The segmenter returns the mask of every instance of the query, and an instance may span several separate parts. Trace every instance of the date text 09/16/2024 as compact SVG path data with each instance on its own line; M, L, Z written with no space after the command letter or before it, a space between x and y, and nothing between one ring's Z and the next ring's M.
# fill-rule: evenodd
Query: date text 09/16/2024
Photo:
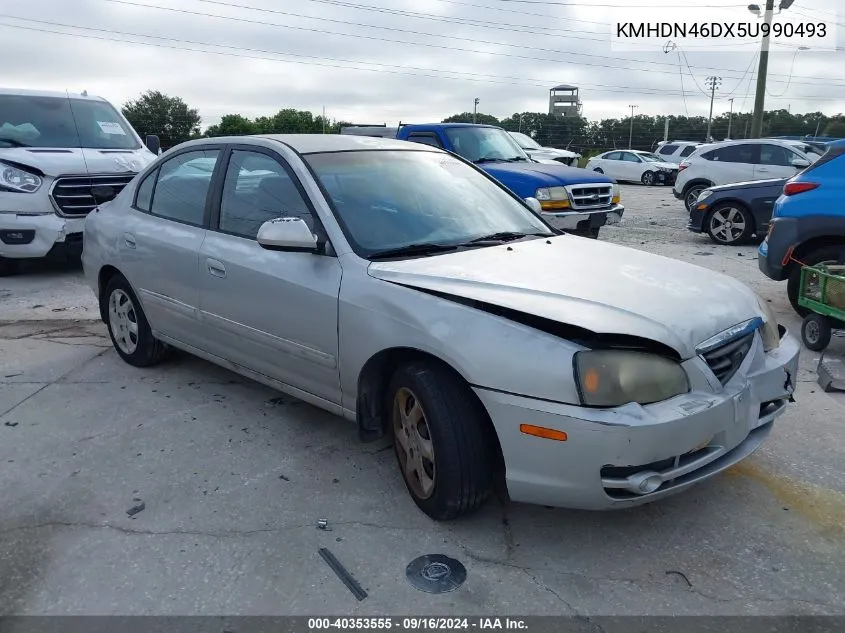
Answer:
M420 617L386 618L371 617L308 618L308 631L334 630L359 630L432 631L455 630L527 630L527 626L524 620L518 618L482 617L469 618L457 617L453 618L445 617Z

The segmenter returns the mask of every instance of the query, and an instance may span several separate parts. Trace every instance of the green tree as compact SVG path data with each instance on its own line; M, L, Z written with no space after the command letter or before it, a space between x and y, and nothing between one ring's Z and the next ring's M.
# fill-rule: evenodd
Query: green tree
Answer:
M256 133L256 126L254 122L240 114L228 114L223 116L219 124L211 126L206 130L205 136L209 137L230 136L248 135Z
M149 134L155 134L159 136L163 148L168 148L186 141L200 133L199 127L201 119L197 109L191 108L180 98L166 95L158 91L148 91L135 100L130 101L123 106L122 111L125 116L142 138Z
M465 113L456 114L446 118L441 122L446 123L473 123L473 113L469 112L463 112ZM477 113L475 116L475 122L479 124L494 125L499 125L500 123L496 117L492 115L481 113Z
M827 136L845 138L845 116L837 115L836 117L832 117L824 128L823 136Z

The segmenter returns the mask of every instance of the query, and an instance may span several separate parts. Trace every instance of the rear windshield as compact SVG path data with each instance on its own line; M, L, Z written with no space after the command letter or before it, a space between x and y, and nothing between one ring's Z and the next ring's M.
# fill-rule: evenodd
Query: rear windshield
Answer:
M137 149L141 146L129 126L111 105L103 101L20 95L0 95L0 147L83 148L106 149Z

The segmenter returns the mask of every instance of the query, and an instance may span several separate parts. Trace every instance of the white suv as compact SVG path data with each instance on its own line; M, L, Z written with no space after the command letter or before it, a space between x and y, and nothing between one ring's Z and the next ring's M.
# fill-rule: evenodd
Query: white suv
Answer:
M688 210L694 205L700 193L710 186L750 181L791 177L811 164L813 160L786 141L771 139L750 139L738 141L728 141L699 146L690 156L679 165L679 172L673 190L675 197L684 201Z
M657 147L656 154L664 161L678 165L683 159L691 155L699 145L703 144L699 142L689 141L675 141L669 142L661 141Z

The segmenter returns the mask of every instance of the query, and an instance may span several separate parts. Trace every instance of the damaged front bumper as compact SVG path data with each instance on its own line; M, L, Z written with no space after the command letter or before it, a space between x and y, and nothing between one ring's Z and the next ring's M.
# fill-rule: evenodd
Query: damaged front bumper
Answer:
M722 387L700 356L683 363L694 386L691 392L660 403L645 406L632 404L606 410L550 402L476 387L476 392L487 409L498 434L505 460L507 484L511 500L546 505L585 509L613 509L638 505L676 494L731 467L754 452L771 432L774 420L783 414L792 398L798 365L799 343L786 331L778 348L765 354L760 334L755 335L753 347L735 375ZM519 432L524 423L566 432L566 442L542 439Z
M598 229L604 226L619 224L625 211L624 205L616 204L609 208L593 210L572 210L557 212L542 212L543 219L556 229L567 231L584 231L592 229Z

